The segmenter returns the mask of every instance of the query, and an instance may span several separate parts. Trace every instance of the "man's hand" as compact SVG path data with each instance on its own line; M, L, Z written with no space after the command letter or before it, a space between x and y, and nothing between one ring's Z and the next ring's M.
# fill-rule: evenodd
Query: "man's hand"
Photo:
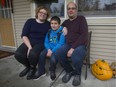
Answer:
M68 52L67 55L67 57L71 57L72 54L74 50L72 47Z

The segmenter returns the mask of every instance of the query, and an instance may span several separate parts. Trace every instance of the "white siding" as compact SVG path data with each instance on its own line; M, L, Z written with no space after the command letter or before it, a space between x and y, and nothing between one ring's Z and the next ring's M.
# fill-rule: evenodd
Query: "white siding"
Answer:
M22 43L21 34L23 26L26 20L31 17L31 9L29 1L25 0L13 0L13 8L14 14L13 12L14 18L14 25L16 37L15 38L17 47Z
M97 19L87 19L89 27L89 31L92 31L91 46L91 53L90 58L91 56L91 63L95 62L97 59L103 59L109 62L110 63L114 61L116 61L116 42L115 44L116 40L116 26L115 22L116 18L109 18L99 19L95 18Z

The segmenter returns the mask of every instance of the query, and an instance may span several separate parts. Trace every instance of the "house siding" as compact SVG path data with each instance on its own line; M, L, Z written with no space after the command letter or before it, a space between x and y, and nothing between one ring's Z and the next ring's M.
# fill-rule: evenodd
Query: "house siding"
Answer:
M89 31L92 31L91 45L91 49L89 50L91 50L90 55L91 63L95 62L98 59L103 59L109 62L110 63L114 61L116 61L116 26L115 21L116 23L116 18L98 18L90 19L92 18L87 18L88 25L89 27ZM26 20L30 17L31 17L31 7L29 2L26 1L28 0L14 0L14 12L15 32L16 36L15 38L17 46L18 47L22 42L22 40L20 36L22 31L23 26ZM62 21L64 21L63 19Z
M16 38L15 36L16 43L16 47L17 47L22 43L21 34L23 26L27 19L31 17L31 11L30 2L29 2L26 0L13 0L13 10L14 14L13 12L14 18L13 17L14 21L15 34Z
M115 31L115 27L113 26L106 26L108 25L104 26L98 25L100 26L95 25L97 26L89 26L89 30L92 31L91 46L91 62L93 60L94 62L94 59L102 59L110 61L115 61L116 55L115 54L116 46L115 41L116 43L115 39L115 36L116 32Z
M91 63L95 62L97 59L103 59L109 62L110 63L114 61L116 61L116 42L115 44L116 40L116 23L115 25L116 18L98 18L92 19L88 18L87 21L88 21L89 31L92 31L91 46L91 48L90 52L91 52L90 58L91 56L90 60L91 58Z

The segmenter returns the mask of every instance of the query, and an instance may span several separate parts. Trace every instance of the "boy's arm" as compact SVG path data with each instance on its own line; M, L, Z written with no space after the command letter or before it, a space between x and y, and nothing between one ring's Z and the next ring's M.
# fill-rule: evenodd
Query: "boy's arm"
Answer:
M52 52L54 52L59 48L65 43L65 37L63 33L62 33L60 37L59 41L56 46L52 49Z
M45 39L44 45L47 50L50 49L49 41L48 37L48 33L47 32Z

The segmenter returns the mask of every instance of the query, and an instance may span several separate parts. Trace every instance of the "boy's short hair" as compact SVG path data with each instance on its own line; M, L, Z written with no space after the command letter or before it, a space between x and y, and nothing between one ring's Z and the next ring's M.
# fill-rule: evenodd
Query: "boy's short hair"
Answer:
M60 18L57 16L53 16L50 21L50 23L53 19L54 20L58 22L60 25L61 21Z

